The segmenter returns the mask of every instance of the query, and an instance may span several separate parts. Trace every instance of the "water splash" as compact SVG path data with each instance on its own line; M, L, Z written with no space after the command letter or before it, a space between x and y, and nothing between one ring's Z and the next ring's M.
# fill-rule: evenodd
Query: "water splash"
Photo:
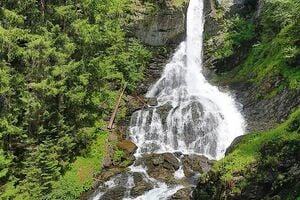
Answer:
M136 143L139 148L136 155L139 156L144 153L148 153L181 152L185 154L202 154L210 158L217 159L221 158L224 154L226 149L236 137L244 133L245 123L243 117L239 111L236 103L229 93L222 92L216 87L211 85L205 78L202 73L203 35L204 23L203 0L191 0L189 6L187 16L187 36L186 41L181 43L175 53L170 63L166 65L162 76L151 88L146 95L146 97L153 98L157 98L158 105L144 110L137 111L133 116L131 121L130 134L131 139Z

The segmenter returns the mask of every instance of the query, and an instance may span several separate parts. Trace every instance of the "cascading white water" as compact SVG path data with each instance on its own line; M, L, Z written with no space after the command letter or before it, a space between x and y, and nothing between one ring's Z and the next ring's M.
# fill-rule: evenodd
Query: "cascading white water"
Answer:
M222 157L226 149L235 138L244 133L244 120L236 105L235 101L229 94L222 92L216 87L209 84L202 73L202 61L204 18L203 5L203 0L191 0L189 6L187 16L187 36L186 41L181 43L174 55L172 61L166 65L164 72L162 76L149 91L146 96L150 98L157 98L158 105L145 110L140 110L133 115L130 131L130 137L139 146L137 157L143 153L153 153L174 152L179 151L185 154L203 154L210 158L218 159Z
M187 40L181 43L173 56L172 60L166 66L162 76L150 89L145 97L157 99L157 105L135 112L132 117L129 136L138 147L135 155L138 161L143 154L152 153L179 152L186 154L201 154L213 159L218 159L222 157L226 149L235 138L244 133L245 123L243 118L233 98L227 93L221 92L217 87L210 85L203 75L202 69L203 32L204 24L203 0L190 0L187 16ZM139 173L147 183L151 183L154 188L147 192L143 195L135 198L145 200L167 199L180 189L186 187L182 185L168 185L152 178L147 174L147 170L144 166L135 164L130 167L130 172L114 177L99 188L99 190L90 198L96 200L101 199L107 190L113 189L119 184L123 184L127 189L123 196L123 199L134 199L131 196L131 190L135 185L133 178L133 173ZM181 179L185 176L181 166L174 174L175 179ZM121 176L126 176L125 181Z

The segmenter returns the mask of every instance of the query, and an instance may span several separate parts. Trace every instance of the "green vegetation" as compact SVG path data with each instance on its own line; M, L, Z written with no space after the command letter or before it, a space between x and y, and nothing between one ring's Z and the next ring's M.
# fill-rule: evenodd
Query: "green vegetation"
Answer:
M297 109L290 117L287 121L275 128L265 132L253 133L244 136L240 142L236 145L231 153L214 165L212 171L202 177L198 195L210 199L218 199L228 197L233 197L242 199L247 198L254 192L256 198L260 199L268 197L270 198L276 196L281 199L294 199L300 194L299 179L296 169L300 162L299 158L300 148L300 109ZM263 189L262 194L260 189Z
M300 125L298 121L300 117L300 108L295 112L294 112L288 120L276 128L270 130L262 133L251 133L245 136L242 140L235 148L235 150L223 159L217 162L213 169L221 172L221 179L225 181L229 181L235 173L239 173L243 171L246 171L249 166L254 163L259 159L260 153L261 148L267 143L271 141L279 141L300 140L300 136L299 131Z
M105 131L106 121L115 105L120 90L124 84L128 82L127 93L133 91L143 78L143 71L151 56L150 52L136 40L127 36L132 24L134 8L135 4L130 0L106 0L60 1L31 0L25 1L5 0L0 2L0 143L0 199L41 199L46 198L63 199L73 199L91 187L93 178L101 169L101 159L105 148ZM125 106L120 109L120 114L116 120L122 120L127 111Z
M167 0L163 1L149 0L141 0L141 2L161 6L159 7L170 6L177 8L175 7L181 7L185 4L188 3L188 0Z
M153 15L157 14L160 9L165 9L166 7L171 8L175 8L173 9L180 8L184 8L182 7L190 1L186 0L166 0L162 1L152 0L140 0L139 2L143 4L146 9L146 13L148 14L152 14Z
M114 152L114 156L113 160L116 162L120 162L122 159L124 155L124 152L121 150L117 150Z
M281 83L287 85L293 89L300 89L300 73L298 60L300 55L300 49L299 45L300 39L300 31L299 27L300 21L300 2L291 0L289 1L267 1L262 16L261 24L262 28L261 41L253 47L248 57L243 65L242 69L239 73L239 78L244 78L248 75L250 79L255 79L259 84L265 79L269 79L275 76L280 76L285 80ZM250 69L252 73L249 74Z
M246 18L229 18L229 23L235 26L227 26L223 35L224 39L222 48L215 51L215 57L222 60L234 55L233 59L244 49L252 43L254 45L250 48L248 55L240 55L246 57L236 69L221 75L220 79L226 79L230 81L236 81L247 80L255 84L260 88L279 79L280 83L267 91L262 90L262 94L256 95L270 97L275 95L285 87L296 90L300 90L300 72L299 68L300 64L300 30L299 26L300 22L300 5L299 1L293 0L265 0L259 20L255 27L252 21L245 21ZM241 48L240 44L246 44ZM245 27L243 29L235 27ZM260 34L255 35L255 31ZM240 19L239 22L235 20Z
M286 90L290 92L299 92L300 86L300 2L295 0L262 0L259 13L249 12L244 12L234 17L227 14L225 8L219 7L216 14L215 19L218 23L225 21L217 35L206 35L206 45L219 73L214 77L214 81L227 83L246 83L254 88L256 100L271 98L280 95L282 90ZM251 133L245 136L233 147L233 151L214 165L212 171L201 177L197 192L198 199L287 199L293 200L299 198L300 194L299 176L300 152L300 109L295 107L294 113L284 122L277 127L263 132ZM268 112L266 109L259 112Z
M106 134L102 134L97 137L90 147L90 151L88 151L87 155L77 157L76 161L71 164L70 168L59 180L59 181L54 183L52 192L46 196L46 199L50 199L71 200L78 198L82 192L92 189L93 184L95 176L100 172L102 165L102 159L106 152L105 151L107 143L107 139Z
M222 42L222 46L221 47L216 49L208 48L208 52L209 54L214 56L217 60L225 59L229 57L234 55L235 51L240 47L250 41L256 36L255 29L255 25L248 19L239 16L235 16L228 20L222 25L222 29L225 33L223 35L212 37L208 40L207 45L212 46L217 42Z

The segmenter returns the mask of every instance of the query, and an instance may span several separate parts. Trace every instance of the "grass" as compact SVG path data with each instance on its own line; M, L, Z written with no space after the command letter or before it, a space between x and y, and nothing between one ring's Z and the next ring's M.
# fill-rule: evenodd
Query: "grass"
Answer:
M224 158L216 163L213 168L214 171L219 171L221 174L221 179L224 181L228 181L232 178L234 174L243 172L249 168L253 163L254 165L260 155L259 151L264 144L269 141L274 140L290 140L300 138L300 134L293 134L288 132L288 127L296 118L300 116L300 109L297 109L290 117L287 121L280 125L276 128L265 132L248 134L242 140L236 147L234 151Z
M84 192L92 188L94 181L95 176L101 172L102 166L102 159L106 152L107 138L107 134L99 134L91 146L91 150L88 155L78 157L75 162L71 165L70 169L61 178L58 182L54 184L54 188L51 194L45 199L50 199L71 200L78 199L79 196Z

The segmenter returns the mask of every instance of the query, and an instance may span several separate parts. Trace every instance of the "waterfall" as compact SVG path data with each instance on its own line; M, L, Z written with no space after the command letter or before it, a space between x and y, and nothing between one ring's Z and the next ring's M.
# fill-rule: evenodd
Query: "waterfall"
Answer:
M130 137L139 147L136 156L146 153L181 152L185 154L202 154L210 158L217 159L221 158L224 154L225 150L236 137L244 133L244 120L233 98L227 93L221 92L217 87L210 85L203 75L202 70L203 37L204 23L203 0L191 0L189 6L187 16L187 36L186 40L180 44L170 63L167 64L161 77L150 89L146 95L149 98L157 98L158 105L145 110L141 110L135 113L132 118L130 130Z
M102 198L106 191L113 189L119 184L127 188L122 199L167 199L179 190L185 187L184 185L169 185L153 178L148 175L146 167L141 165L138 161L142 159L143 155L154 153L179 152L184 155L204 155L209 158L214 159L220 159L224 154L226 149L236 137L244 134L245 124L243 117L239 111L237 104L229 93L220 91L217 87L211 85L205 78L202 73L203 36L204 22L203 0L190 0L187 16L187 37L185 41L180 44L173 56L171 61L167 64L161 77L149 90L145 97L157 99L157 105L146 108L138 111L133 114L131 120L129 137L138 147L135 156L137 160L130 168L130 171L112 178L102 186L98 190L91 198L95 200ZM134 173L139 173L146 183L152 184L153 188L149 190L141 196L135 197L131 197L131 189L135 187ZM174 179L182 179L185 175L181 166L174 174Z

